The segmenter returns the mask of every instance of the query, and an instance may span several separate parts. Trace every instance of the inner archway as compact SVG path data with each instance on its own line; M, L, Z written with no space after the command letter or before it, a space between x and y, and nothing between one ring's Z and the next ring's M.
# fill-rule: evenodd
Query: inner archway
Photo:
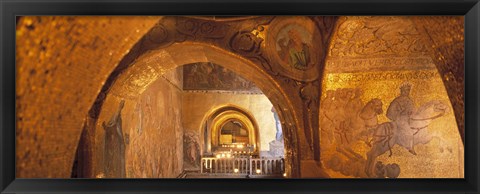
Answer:
M254 130L250 127L246 129L245 126L246 124L240 120L236 119L231 119L223 122L217 130L218 131L217 136L219 137L218 140L219 141L217 145L237 145L235 144L243 145L247 144L248 145L255 141L251 141L252 137L250 132L248 131L252 131Z
M232 146L245 148L245 151L256 153L260 150L260 141L258 125L253 116L240 108L232 106L227 106L218 109L211 115L205 123L206 135L206 153L212 153L212 151L220 149L223 147L229 148Z
M126 105L125 109L134 109L133 105L138 99L139 94L143 92L154 82L167 72L185 64L190 64L196 62L210 62L219 64L235 72L256 84L271 101L276 110L282 110L279 115L285 130L284 134L286 155L285 166L286 176L299 176L299 158L291 156L298 153L296 134L295 129L291 126L299 126L295 121L295 112L286 110L294 110L284 92L264 70L250 61L217 47L200 43L186 42L182 43L176 43L161 49L153 50L138 57L137 60L116 77L114 84L108 89L101 106L101 110L115 109L118 105L118 101L125 100ZM112 115L105 115L100 113L95 125L96 129L101 127L100 122L108 119ZM101 169L91 169L96 174L102 174ZM104 160L98 158L98 156L92 156L91 160ZM187 58L183 53L190 53ZM102 137L100 130L96 130Z

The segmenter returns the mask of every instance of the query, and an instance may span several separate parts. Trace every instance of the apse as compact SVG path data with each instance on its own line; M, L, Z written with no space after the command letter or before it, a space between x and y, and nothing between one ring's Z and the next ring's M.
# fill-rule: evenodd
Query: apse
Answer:
M278 160L279 165L277 175L282 175L284 170L280 168L280 162L284 157L283 135L278 114L270 101L254 83L219 65L211 63L196 63L183 66L183 121L185 132L189 136L190 142L195 142L195 148L199 151L197 155L202 156L201 161L189 160L186 163L189 168L201 168L202 172L212 172L218 170L223 170L233 173L236 168L240 170L241 166L234 166L223 169L212 168L208 162L223 161L237 163L252 158ZM246 171L238 170L237 174L247 174Z

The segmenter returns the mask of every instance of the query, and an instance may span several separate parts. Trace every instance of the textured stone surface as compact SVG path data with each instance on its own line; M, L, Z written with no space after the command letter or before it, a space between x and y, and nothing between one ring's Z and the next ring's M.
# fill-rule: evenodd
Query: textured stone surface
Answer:
M224 68L221 66L210 63L197 63L188 65L182 67L185 75L184 78L184 90L217 90L240 91L254 93L262 93L255 85L255 84L235 74L234 72Z
M17 28L16 48L17 88L16 92L17 122L16 173L17 177L28 178L34 177L43 178L51 177L60 178L70 177L74 156L85 117L101 87L112 70L129 50L160 17L28 17L20 18Z
M276 157L283 157L284 155L284 146L283 142L281 142L276 140L269 142L269 152L271 156Z
M424 34L428 38L432 51L431 56L435 63L444 83L451 102L454 109L455 116L459 131L463 141L465 136L464 119L464 88L465 90L464 81L464 32L464 16L440 16L431 18L421 17L414 17L413 20L418 27L423 30Z

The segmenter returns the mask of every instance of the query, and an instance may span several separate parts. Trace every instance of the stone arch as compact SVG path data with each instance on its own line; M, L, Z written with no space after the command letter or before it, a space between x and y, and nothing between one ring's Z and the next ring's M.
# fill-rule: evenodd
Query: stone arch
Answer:
M153 52L159 54L150 59L162 58L161 52L166 53L162 62L178 64L189 61L211 61L214 57L219 64L223 64L221 57L212 55L211 52L189 53L197 56L194 60L189 56L174 54L167 51L173 45L190 41L191 47L198 46L206 50L221 50L246 64L257 74L251 75L257 80L267 80L268 86L264 86L264 92L273 103L279 114L287 140L285 144L288 149L286 155L291 161L286 160L288 176L300 177L300 158L312 152L307 144L306 131L316 129L315 119L302 119L304 114L315 113L318 108L306 105L319 103L314 91L318 85L318 80L314 83L290 79L275 72L261 47L263 40L262 34L253 33L252 29L260 30L272 21L273 16L265 16L242 20L230 19L210 20L181 17L172 17L154 16L129 18L121 17L97 17L92 22L91 17L69 17L65 16L51 17L35 17L25 16L17 22L17 44L24 46L17 48L17 112L17 176L22 178L45 177L64 178L69 176L75 153L80 137L91 138L95 131L94 127L103 102L108 94L112 94L114 82L118 82L118 77L139 61L141 56L146 56ZM330 39L331 27L336 21L332 17L312 17L320 29L324 40ZM158 71L153 66L142 70L153 72L149 76L157 76L170 68L163 68ZM204 26L204 30L192 30L189 25ZM87 145L84 155L92 152L92 148ZM60 96L51 104L52 96ZM327 41L323 41L322 45L327 47ZM210 53L199 58L202 53ZM64 80L80 80L74 82ZM137 86L142 86L140 81Z
M216 145L218 146L220 144L219 137L221 130L225 124L231 121L236 121L240 122L243 126L246 126L249 136L249 144L253 144L254 146L254 152L258 151L260 146L259 142L258 129L259 128L254 125L255 120L251 120L242 113L237 111L229 110L230 111L225 111L221 113L216 117L213 120L213 124L211 130L211 143L212 145Z
M229 105L224 105L213 108L207 113L205 115L201 122L202 124L200 128L201 139L204 141L203 151L208 153L211 152L211 148L213 136L216 133L215 129L222 126L213 126L215 119L219 119L222 113L227 113L229 112L238 114L242 117L248 121L250 121L253 129L252 131L248 130L250 134L254 134L254 138L250 141L254 141L257 146L255 150L260 150L260 137L259 132L258 125L255 119L252 114L240 107L232 104L227 104ZM223 117L225 120L225 114ZM230 117L233 118L235 117Z
M199 62L211 62L224 67L255 83L273 103L274 107L278 110L283 110L279 116L281 120L286 121L282 124L285 130L284 136L285 140L286 158L286 171L288 176L298 177L300 166L299 158L295 156L299 152L297 136L295 126L300 126L298 117L294 111L286 111L288 110L295 110L286 93L272 77L259 65L251 61L226 50L209 44L198 42L187 41L179 43L174 43L168 46L148 51L141 55L130 64L114 78L108 78L114 80L110 88L106 90L109 93L100 93L98 98L103 99L101 103L109 99L109 95L118 96L133 100L140 94L152 83L167 71L171 70L183 65ZM91 110L102 110L94 105ZM94 119L94 123L98 122Z

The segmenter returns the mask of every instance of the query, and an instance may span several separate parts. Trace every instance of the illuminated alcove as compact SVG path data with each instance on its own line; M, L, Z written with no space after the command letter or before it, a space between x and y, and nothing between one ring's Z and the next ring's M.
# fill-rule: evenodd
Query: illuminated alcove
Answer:
M233 106L225 106L220 108L219 108L208 117L204 124L205 130L205 153L209 155L216 155L216 152L229 151L227 150L233 149L242 153L249 154L258 154L260 150L260 138L258 124L252 115L237 107Z
M231 144L236 145L234 144L243 145L248 145L250 144L249 135L251 133L247 132L252 129L250 128L246 129L245 126L240 120L232 119L233 120L226 121L222 124L220 125L219 138L219 145L226 145Z

